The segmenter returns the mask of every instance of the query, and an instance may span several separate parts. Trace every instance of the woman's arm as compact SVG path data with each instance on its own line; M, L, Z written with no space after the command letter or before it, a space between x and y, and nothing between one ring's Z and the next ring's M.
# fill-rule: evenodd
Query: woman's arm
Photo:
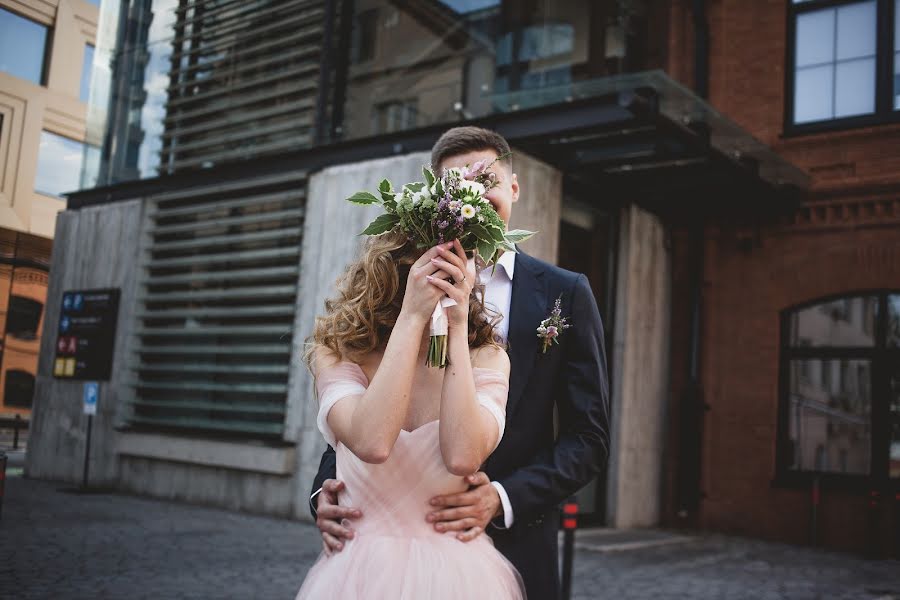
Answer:
M442 458L449 472L458 475L469 475L476 472L497 444L499 435L497 421L489 411L480 405L476 393L472 364L501 371L509 377L509 360L501 348L490 346L476 350L475 358L469 357L468 336L469 298L477 275L473 264L469 264L461 244L455 240L454 251L439 250L440 257L431 261L453 277L454 283L431 277L430 282L457 302L448 312L448 362L442 386L439 431Z
M411 268L400 314L390 336L379 367L363 394L343 398L335 404L328 414L327 421L336 438L362 460L369 463L382 463L387 459L398 437L408 410L415 367L425 326L438 300L443 294L428 282L427 277L445 275L429 261L437 254L437 246L425 252ZM333 355L324 357L323 368L333 364L337 359Z
M496 418L479 402L476 392L472 365L503 372L508 380L510 368L509 360L505 352L498 347L490 346L477 350L474 359L470 359L466 335L461 331L449 337L449 355L450 363L446 369L442 390L439 428L440 448L447 470L456 475L469 475L477 471L499 442L499 432Z

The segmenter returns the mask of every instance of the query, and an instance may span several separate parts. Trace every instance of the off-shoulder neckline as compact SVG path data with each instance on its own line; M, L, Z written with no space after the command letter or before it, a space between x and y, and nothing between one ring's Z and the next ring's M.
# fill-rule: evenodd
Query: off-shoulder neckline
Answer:
M360 365L351 361L343 360L338 362L335 366L342 364L351 365L356 368L365 379L367 388L371 382L367 375ZM502 371L490 368L473 366L473 371L481 371L486 373L495 374L505 379L507 378L506 374Z

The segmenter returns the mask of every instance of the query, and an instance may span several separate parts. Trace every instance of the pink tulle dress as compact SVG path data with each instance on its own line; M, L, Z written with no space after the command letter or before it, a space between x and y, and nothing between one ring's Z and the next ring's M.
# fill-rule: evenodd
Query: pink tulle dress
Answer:
M489 537L483 534L468 543L457 540L454 532L439 533L424 519L430 508L428 502L433 496L464 491L467 487L462 477L448 473L439 450L438 421L432 421L412 431L401 431L389 458L383 464L367 464L336 440L326 421L329 410L340 398L363 393L369 382L358 364L343 362L317 373L317 388L319 401L318 426L325 438L335 448L337 476L346 486L339 498L340 505L358 507L364 516L354 523L355 537L344 544L343 550L330 556L323 553L311 568L298 593L297 599L401 599L405 600L522 599L525 595L520 576L511 563L495 549ZM502 373L488 369L474 368L478 401L496 418L501 437L504 429L508 380Z

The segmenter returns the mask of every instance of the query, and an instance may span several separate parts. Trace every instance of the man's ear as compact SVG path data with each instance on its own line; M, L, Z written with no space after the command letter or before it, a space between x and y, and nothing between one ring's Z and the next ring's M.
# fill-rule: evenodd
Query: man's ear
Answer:
M519 196L520 190L517 178L517 176L514 172L511 177L512 202L517 202Z

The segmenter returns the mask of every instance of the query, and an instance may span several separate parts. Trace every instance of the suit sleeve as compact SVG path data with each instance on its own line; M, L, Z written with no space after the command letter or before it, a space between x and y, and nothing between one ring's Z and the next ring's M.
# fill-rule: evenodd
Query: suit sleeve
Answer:
M336 456L333 448L329 445L324 452L321 458L318 472L314 480L310 495L310 512L314 520L317 516L313 501L313 497L322 486L323 482L327 479L332 479L336 477Z
M586 277L582 274L578 276L571 292L569 328L564 334L560 344L565 353L557 384L559 395L556 400L559 418L559 429L557 441L553 447L535 457L531 463L498 480L508 494L516 523L529 522L566 499L585 485L601 471L609 457L609 392L603 328L598 309Z

